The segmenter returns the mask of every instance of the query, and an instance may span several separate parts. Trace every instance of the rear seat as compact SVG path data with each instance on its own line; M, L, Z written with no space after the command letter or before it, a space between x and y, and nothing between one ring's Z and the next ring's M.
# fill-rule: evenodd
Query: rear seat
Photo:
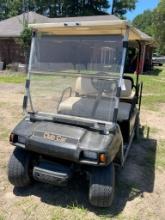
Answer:
M122 89L121 94L120 100L125 101L123 102L127 101L131 103L132 103L132 102L135 97L135 91L133 91L133 82L132 78L127 76L128 77L124 77L124 81L126 89L127 90L123 90Z
M79 77L78 76L75 87L76 96L72 96L66 99L59 104L58 113L82 117L95 118L101 120L107 121L112 121L113 119L113 115L115 103L113 99L109 97L101 97L96 106L96 94L98 94L97 90L94 88L89 78ZM118 119L119 123L121 121L128 120L130 115L131 108L131 104L126 102L121 101L119 104ZM122 91L122 98L131 97L132 88L132 86L130 90L130 84L127 80L126 83L126 91ZM111 107L111 111L109 110Z

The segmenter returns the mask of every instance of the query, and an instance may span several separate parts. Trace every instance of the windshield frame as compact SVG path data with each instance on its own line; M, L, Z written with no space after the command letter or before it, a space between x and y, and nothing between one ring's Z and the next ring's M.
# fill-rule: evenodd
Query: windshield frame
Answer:
M83 120L87 122L92 122L96 125L94 127L98 129L98 126L100 130L100 128L99 124L103 124L104 126L103 130L107 130L104 128L108 127L109 129L109 126L117 122L117 118L119 102L121 89L123 82L122 77L123 79L124 68L127 50L128 39L129 35L129 28L127 27L126 31L123 38L123 43L122 60L120 68L120 73L116 96L115 101L115 106L113 120L112 122L107 121L103 121L95 120L89 118L75 117L75 120L78 120L80 123L80 125L82 120ZM24 98L23 109L26 114L42 115L45 114L51 116L51 113L47 112L47 113L40 112L36 112L34 109L32 100L31 96L30 87L31 74L32 74L35 72L31 71L31 68L33 56L32 54L34 49L34 43L36 35L36 32L33 32L31 47L30 54L28 70L26 85L26 89ZM31 107L31 112L27 112L27 105L28 101ZM67 115L68 119L72 120L73 118L73 116L71 116ZM57 117L57 114L54 114L54 117ZM80 74L75 74L78 75L82 75ZM60 116L59 119L57 120L60 120ZM40 74L42 74L41 71Z

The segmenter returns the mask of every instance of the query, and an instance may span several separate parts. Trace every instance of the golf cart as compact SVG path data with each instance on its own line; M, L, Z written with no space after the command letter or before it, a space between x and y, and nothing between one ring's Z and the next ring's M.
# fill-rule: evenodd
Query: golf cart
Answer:
M89 21L61 23L35 24L31 25L33 32L28 76L26 82L26 92L23 103L23 109L26 115L21 122L15 127L10 136L10 143L15 146L15 150L11 156L8 167L8 179L15 187L23 187L28 185L34 180L59 186L65 185L80 172L84 173L89 181L89 200L92 205L100 207L107 207L111 205L114 196L115 182L115 171L114 164L123 167L133 140L135 134L138 134L140 102L141 98L140 86L138 80L138 75L135 83L132 77L123 75L127 49L128 45L128 40L139 40L139 35L135 30L124 21L119 20L115 21L107 20L109 21Z

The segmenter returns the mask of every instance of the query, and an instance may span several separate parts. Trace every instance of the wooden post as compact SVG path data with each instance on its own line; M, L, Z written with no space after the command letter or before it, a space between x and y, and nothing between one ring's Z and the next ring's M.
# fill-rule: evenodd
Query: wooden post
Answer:
M142 52L141 57L142 55L141 60L141 69L140 70L142 74L144 70L145 59L146 51L146 45L144 44L142 48Z
M141 49L139 57L140 56L139 62L137 67L136 72L139 74L143 73L145 60L146 50L146 45L141 43Z

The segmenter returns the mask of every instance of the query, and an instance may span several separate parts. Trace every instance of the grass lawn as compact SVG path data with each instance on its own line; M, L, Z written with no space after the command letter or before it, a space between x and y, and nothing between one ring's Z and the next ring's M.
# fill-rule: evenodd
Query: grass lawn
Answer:
M24 83L26 78L26 74L24 73L17 73L17 72L15 73L6 71L1 74L0 75L0 84L3 83L11 83L15 84Z
M156 69L147 75L142 75L141 80L143 81L144 85L143 101L142 102L143 106L147 108L148 109L156 111L158 110L158 106L159 106L163 103L165 103L165 67L161 67Z

